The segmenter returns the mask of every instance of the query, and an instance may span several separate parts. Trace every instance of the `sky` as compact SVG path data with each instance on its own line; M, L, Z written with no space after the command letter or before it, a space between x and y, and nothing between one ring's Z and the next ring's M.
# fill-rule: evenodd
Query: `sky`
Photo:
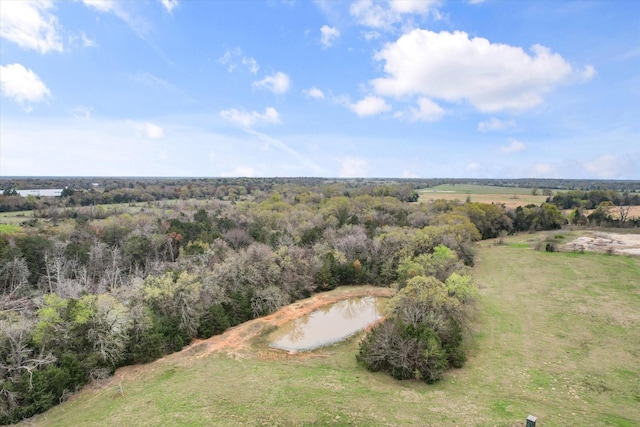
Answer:
M357 0L235 0L130 0L0 1L0 176L371 177L416 178L535 178L640 179L640 1Z

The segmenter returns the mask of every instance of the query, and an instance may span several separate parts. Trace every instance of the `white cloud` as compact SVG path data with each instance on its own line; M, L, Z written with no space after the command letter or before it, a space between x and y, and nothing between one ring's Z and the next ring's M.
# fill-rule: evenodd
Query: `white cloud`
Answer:
M102 13L109 13L113 14L121 20L126 23L129 28L136 33L139 37L144 38L150 29L150 25L146 20L139 16L129 13L123 5L127 5L128 2L109 0L81 0L87 7L92 8Z
M306 90L303 90L303 92L307 97L317 99L323 99L325 96L323 92L319 89L316 87L312 87Z
M164 137L164 129L160 126L151 122L136 122L130 121L131 125L135 128L137 137L144 137L150 139L159 139Z
M445 113L445 110L436 103L425 97L423 97L418 100L418 108L410 108L411 114L410 119L414 121L419 121L434 122L440 120Z
M516 125L515 120L503 121L493 117L488 120L478 123L477 131L484 133L491 131L496 131L515 127Z
M63 52L63 44L59 32L60 28L57 17L48 12L53 6L51 1L43 0L30 2L24 1L2 1L0 17L0 36L17 44L24 49L32 49L44 54L53 51Z
M172 13L174 8L176 8L178 5L179 1L177 0L161 0L162 5L164 6L168 13Z
M615 178L620 175L619 171L623 162L619 161L613 154L605 154L592 161L584 162L584 169L591 174L599 178Z
M327 25L323 25L320 30L321 32L321 44L326 48L331 47L335 41L339 38L340 32L337 28L331 27Z
M520 48L503 44L493 44L483 38L470 38L467 33L457 31L453 33L444 31L439 33L417 29L403 35L395 42L388 44L374 56L376 60L384 61L385 77L375 79L371 82L377 94L398 97L415 94L452 102L467 101L481 111L488 112L507 110L519 111L528 109L543 102L542 95L578 74L560 55L552 53L548 48L538 45L533 46L530 55ZM589 67L584 73L593 75Z
M350 13L356 20L360 24L369 27L385 30L391 29L393 25L402 22L404 15L427 15L431 12L435 12L435 8L439 5L440 0L388 0L384 2L375 2L371 0L358 0L350 5Z
M92 108L85 106L81 105L72 109L71 112L72 115L77 118L90 119L91 117L92 112Z
M0 66L0 87L2 94L15 100L19 103L24 106L26 102L41 102L46 96L50 96L50 91L36 73L20 64L11 64L6 66ZM28 106L24 108L31 109Z
M155 124L148 122L144 123L145 127L146 136L151 139L158 139L163 137L164 135L164 129L161 127Z
M227 66L227 71L231 73L235 71L240 68L240 64L244 65L249 72L254 75L258 72L260 67L257 62L253 57L245 56L243 50L239 47L232 49L227 49L222 57L217 60L222 64Z
M339 160L340 165L339 176L343 178L352 177L366 177L369 165L367 160L362 158L347 157Z
M505 153L510 153L517 152L525 150L525 144L515 139L511 138L509 140L509 145L505 146L501 146L501 151Z
M243 57L242 62L242 64L247 66L248 70L253 74L257 74L259 67L256 60L254 58L250 57Z
M385 112L390 111L391 107L383 98L375 96L368 96L354 104L348 104L349 108L356 113L359 117L374 115Z
M266 89L276 94L281 94L287 92L290 86L290 78L284 73L280 72L276 72L275 74L266 77L262 80L254 82L252 86L259 88Z
M83 47L97 47L97 45L96 41L91 39L83 32L81 35L81 38Z
M258 124L275 124L280 123L280 119L278 111L271 107L267 107L262 115L256 111L250 112L243 111L231 108L233 109L224 110L220 112L221 117L228 121L238 124L244 127L251 127Z
M593 66L589 65L588 65L586 66L585 66L584 70L580 71L579 74L580 79L582 82L586 82L592 79L595 75L597 72Z
M375 31L362 31L361 33L361 37L365 39L366 41L370 41L378 39L381 35L379 32Z

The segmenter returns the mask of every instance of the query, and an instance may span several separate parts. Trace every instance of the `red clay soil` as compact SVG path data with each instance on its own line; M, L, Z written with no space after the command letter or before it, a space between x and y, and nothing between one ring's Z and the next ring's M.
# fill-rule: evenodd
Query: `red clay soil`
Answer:
M353 287L341 287L335 290L318 294L306 299L298 301L282 308L276 312L264 317L258 318L244 323L229 329L221 335L217 335L205 340L194 341L191 345L182 350L181 353L192 356L203 357L218 351L235 351L249 348L252 340L266 331L309 313L323 306L345 299L364 296L390 297L395 293L395 289L367 286L357 286Z

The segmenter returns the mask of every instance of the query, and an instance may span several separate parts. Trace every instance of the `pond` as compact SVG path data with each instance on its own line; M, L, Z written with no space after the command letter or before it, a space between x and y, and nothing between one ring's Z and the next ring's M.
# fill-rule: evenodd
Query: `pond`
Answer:
M270 346L288 351L301 351L310 350L341 341L372 324L382 318L384 309L389 298L367 296L342 300L314 311L297 319L285 323L267 337Z

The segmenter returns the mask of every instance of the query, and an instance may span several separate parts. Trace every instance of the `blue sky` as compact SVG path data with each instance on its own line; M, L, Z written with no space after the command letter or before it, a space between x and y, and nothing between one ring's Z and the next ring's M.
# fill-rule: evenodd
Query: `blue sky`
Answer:
M640 179L640 1L615 1L392 1L223 0L33 1L0 1L0 175L121 176L253 176L555 178Z

